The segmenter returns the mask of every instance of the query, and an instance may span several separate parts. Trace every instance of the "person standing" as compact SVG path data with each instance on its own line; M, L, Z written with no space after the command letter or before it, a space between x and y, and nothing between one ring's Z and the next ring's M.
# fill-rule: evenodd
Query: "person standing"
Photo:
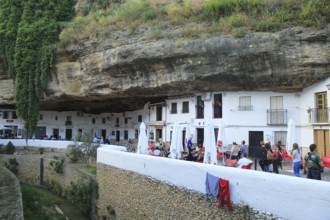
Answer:
M304 169L306 172L306 168L308 168L307 174L307 178L311 179L320 180L321 180L321 173L324 167L323 163L321 159L320 155L315 152L316 148L316 146L315 144L311 144L309 148L310 148L310 152L306 155L304 159L305 159Z
M189 141L188 139L187 144L188 152L191 152L192 150L192 136L190 136Z
M240 155L242 156L246 153L247 155L247 145L245 144L245 140L242 140L240 150Z
M274 154L272 163L273 167L273 173L279 174L278 167L279 167L281 154L279 151L278 147L276 146L274 146L273 149L273 156Z
M282 170L283 169L282 167L283 153L284 153L282 147L282 142L280 141L279 140L277 144L278 154L278 168L279 166Z
M297 143L294 143L293 146L292 154L293 166L293 171L295 175L295 176L300 177L301 177L300 171L300 167L302 166L301 156L299 148Z
M239 159L238 156L240 150L239 147L236 142L233 142L233 145L230 152L230 156L229 158L233 160L234 158L235 160Z

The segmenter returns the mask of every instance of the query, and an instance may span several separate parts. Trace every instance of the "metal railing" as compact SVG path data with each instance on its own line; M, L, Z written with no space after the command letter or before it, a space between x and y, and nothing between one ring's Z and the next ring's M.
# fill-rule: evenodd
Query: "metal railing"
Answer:
M267 125L287 125L287 110L285 109L268 109L267 112Z
M321 109L316 108L312 109L309 109L309 119L310 123L330 123L329 119L330 109L330 108L325 108Z
M65 121L65 126L72 126L72 121Z

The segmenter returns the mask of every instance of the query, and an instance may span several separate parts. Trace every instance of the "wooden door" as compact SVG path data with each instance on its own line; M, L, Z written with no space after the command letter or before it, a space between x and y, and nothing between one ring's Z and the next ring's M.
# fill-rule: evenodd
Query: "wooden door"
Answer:
M329 137L329 130L317 129L319 130L314 130L314 137L315 143L317 147L317 152L322 156L330 156L330 152Z

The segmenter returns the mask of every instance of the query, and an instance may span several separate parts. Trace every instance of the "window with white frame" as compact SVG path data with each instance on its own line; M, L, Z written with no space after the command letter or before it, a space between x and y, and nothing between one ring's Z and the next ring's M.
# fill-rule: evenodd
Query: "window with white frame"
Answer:
M177 103L171 103L171 114L177 114Z
M189 113L189 102L187 101L183 102L182 103L182 113Z
M252 109L251 100L251 96L240 96L239 99L239 103L238 110L241 111L251 111Z
M287 139L287 131L274 131L274 144L277 144L279 140L280 142L281 140L282 144L286 145L285 144Z
M7 111L4 111L3 114L3 119L8 119L9 117L9 115Z

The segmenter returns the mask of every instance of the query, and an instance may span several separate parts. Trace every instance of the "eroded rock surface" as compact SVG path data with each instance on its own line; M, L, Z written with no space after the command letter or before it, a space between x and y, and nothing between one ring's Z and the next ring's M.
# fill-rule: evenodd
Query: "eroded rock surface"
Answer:
M197 39L189 39L179 38L155 40L147 40L142 33L129 37L121 32L114 33L106 39L87 40L58 50L54 67L50 77L49 85L45 93L45 99L41 104L42 109L55 110L77 110L89 112L119 112L142 108L145 103L149 101L153 102L162 101L168 96L187 95L209 91L264 91L297 92L310 85L330 77L330 25L325 29L317 31L297 27L283 30L277 33L249 33L243 38L234 38L230 36L210 36ZM4 96L1 87L0 103L6 103L14 99ZM5 92L9 96L14 93Z

